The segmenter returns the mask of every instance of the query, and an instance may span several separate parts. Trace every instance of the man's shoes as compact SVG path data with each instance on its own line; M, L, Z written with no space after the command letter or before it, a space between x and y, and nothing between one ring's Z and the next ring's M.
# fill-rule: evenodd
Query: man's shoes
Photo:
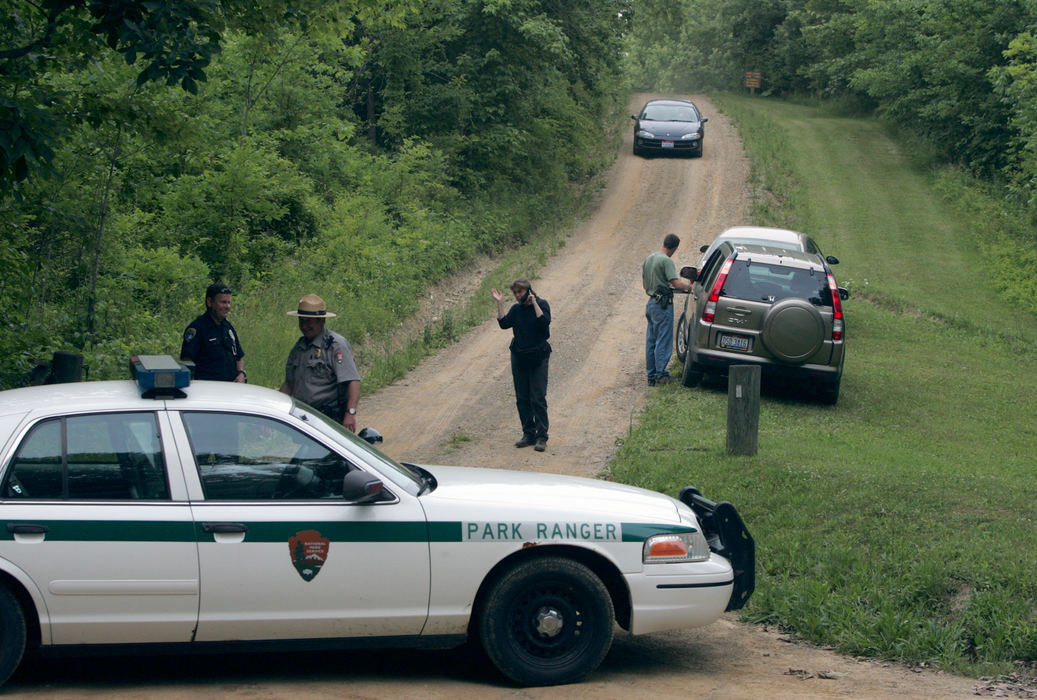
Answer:
M546 449L546 438L542 437L538 437L535 442L534 450L540 452L544 452Z
M648 378L647 382L649 387L653 386L656 386L657 380L654 378Z
M520 440L515 443L515 448L522 448L534 445L536 441L531 437L524 435Z
M671 375L664 375L659 377L655 381L655 385L663 385L671 383L673 381Z

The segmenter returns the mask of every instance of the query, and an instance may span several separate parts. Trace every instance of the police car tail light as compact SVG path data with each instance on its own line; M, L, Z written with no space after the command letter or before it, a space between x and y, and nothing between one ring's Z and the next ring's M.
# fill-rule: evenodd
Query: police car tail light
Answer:
M694 532L656 535L648 538L645 542L643 552L643 560L645 564L703 561L708 559L710 555L708 543L700 531Z

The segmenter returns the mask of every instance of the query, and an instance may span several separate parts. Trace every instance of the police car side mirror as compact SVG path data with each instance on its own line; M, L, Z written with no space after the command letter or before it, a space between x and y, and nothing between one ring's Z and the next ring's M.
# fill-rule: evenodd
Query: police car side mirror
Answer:
M384 490L384 486L381 480L360 470L352 470L343 477L342 486L342 496L344 500L361 504L374 502L379 500Z
M383 436L376 430L370 427L365 427L358 433L358 437L366 441L370 444L374 444L383 442Z
M841 287L837 287L838 293L841 300L846 300L850 298L850 293L848 289Z
M694 266L685 266L681 268L679 273L680 277L694 281L698 278L699 272Z

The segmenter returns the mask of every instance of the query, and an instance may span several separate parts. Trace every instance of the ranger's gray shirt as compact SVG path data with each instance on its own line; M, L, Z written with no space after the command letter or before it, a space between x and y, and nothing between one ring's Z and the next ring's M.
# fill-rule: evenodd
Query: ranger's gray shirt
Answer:
M326 328L311 342L302 337L291 350L286 365L286 382L292 386L292 396L315 407L337 403L337 384L360 380L349 343L344 337Z

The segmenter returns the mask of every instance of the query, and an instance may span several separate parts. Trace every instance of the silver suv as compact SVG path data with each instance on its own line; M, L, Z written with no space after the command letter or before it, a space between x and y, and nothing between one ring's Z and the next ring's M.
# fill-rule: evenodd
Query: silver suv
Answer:
M837 403L845 353L845 325L841 301L849 297L847 290L837 287L833 275L821 255L769 246L723 241L712 251L700 269L684 267L680 275L694 281L678 323L676 342L678 356L685 361L681 382L688 387L696 386L706 373L723 375L731 364L760 364L765 377L780 377L814 384L823 403Z

